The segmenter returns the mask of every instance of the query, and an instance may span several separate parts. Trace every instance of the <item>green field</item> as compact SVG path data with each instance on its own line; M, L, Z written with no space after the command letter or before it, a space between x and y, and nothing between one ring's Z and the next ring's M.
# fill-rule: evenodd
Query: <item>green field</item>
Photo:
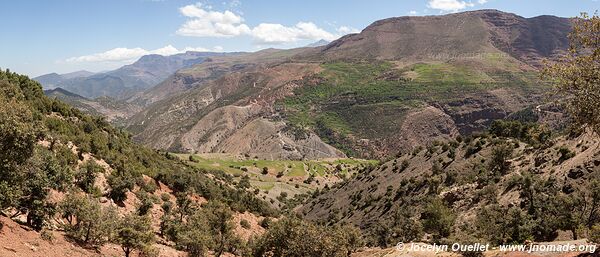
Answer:
M309 193L326 185L330 185L361 171L365 167L377 165L378 161L373 160L351 159L353 158L343 159L313 160L298 161L290 160L268 160L252 159L240 156L233 156L225 154L219 154L195 155L174 153L174 155L183 160L189 165L201 169L212 171L222 171L233 176L236 181L246 174L249 177L251 186L256 189L260 190L259 196L269 199L275 200L283 192L292 197L298 194ZM263 175L263 170L266 166L268 173ZM314 177L313 181L307 180L310 177Z

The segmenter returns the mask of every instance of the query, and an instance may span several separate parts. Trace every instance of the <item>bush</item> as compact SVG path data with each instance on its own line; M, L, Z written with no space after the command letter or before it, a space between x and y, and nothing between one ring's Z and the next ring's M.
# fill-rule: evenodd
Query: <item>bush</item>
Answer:
M100 246L109 241L116 226L118 215L116 210L110 207L102 208L98 200L85 196L76 195L72 194L68 194L64 200L60 205L62 212L62 216L69 222L64 226L68 236L80 242L94 246Z
M270 229L255 241L251 245L253 256L268 256L277 257L286 256L293 257L316 256L348 256L363 244L357 229L349 226L337 226L329 227L319 226L291 217L284 217L273 225Z
M591 230L590 231L590 241L597 244L600 244L600 224L596 224L598 225L593 226Z
M200 162L200 159L196 156L192 154L188 156L190 157L188 158L190 162L192 162L196 163Z
M560 156L558 162L561 163L565 161L574 157L575 155L575 153L573 152L568 148L564 146L561 146L558 151Z
M81 166L75 176L75 182L84 192L89 193L93 192L94 185L97 173L101 173L105 170L94 161L87 161Z
M262 219L259 223L260 226L266 229L269 229L271 225L272 221L269 217L266 217Z
M134 250L144 251L151 245L154 240L154 234L151 225L151 219L147 216L139 216L135 214L128 214L120 221L116 230L116 233L114 241L119 244L124 252L126 257L129 257L131 252Z
M245 229L249 229L251 228L250 224L247 220L243 219L240 222L241 227Z
M41 231L40 236L43 240L50 242L52 242L56 239L55 238L51 231L45 229Z
M424 230L434 235L434 239L440 240L439 239L448 237L451 234L451 230L455 220L455 215L452 210L448 207L438 198L433 198L425 207L425 208L421 214L421 218L423 221Z

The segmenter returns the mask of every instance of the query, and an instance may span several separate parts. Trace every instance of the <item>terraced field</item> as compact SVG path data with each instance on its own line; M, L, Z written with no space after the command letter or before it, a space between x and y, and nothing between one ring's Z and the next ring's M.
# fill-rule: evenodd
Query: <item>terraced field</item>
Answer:
M354 158L342 159L308 160L304 161L282 160L267 160L255 159L250 157L225 154L179 154L173 154L183 160L187 161L188 165L205 170L218 171L222 171L233 176L235 181L239 181L243 176L248 175L251 186L255 189L259 189L258 194L262 196L266 199L272 199L274 204L278 204L282 192L291 198L296 195L309 193L317 189L321 189L327 185L329 186L345 178L349 178L367 167L377 165L378 161L374 160L352 159Z

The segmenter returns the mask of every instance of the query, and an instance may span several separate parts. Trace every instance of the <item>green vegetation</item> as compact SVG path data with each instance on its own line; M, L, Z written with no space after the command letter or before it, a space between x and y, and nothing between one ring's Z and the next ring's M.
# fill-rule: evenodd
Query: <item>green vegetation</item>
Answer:
M100 246L111 240L118 221L118 215L115 208L102 208L98 200L91 197L75 194L68 194L60 206L62 215L68 222L65 226L65 230L70 237L84 244L92 246Z
M348 168L339 171L340 175L349 174L349 169L366 165L374 165L378 162L374 160L350 159L322 160L307 160L303 161L285 160L274 160L252 159L247 158L243 159L229 156L209 157L203 157L198 155L180 154L174 154L182 160L194 160L187 163L196 168L208 170L218 170L233 175L252 174L256 175L258 173L253 171L259 170L262 172L266 168L269 173L274 174L282 172L284 177L302 177L310 174L314 174L319 176L323 176L327 174L333 174L337 165L342 165Z
M243 245L241 241L233 232L232 212L230 208L219 202L212 201L200 208L192 203L184 204L179 204L177 209L167 213L163 217L163 221L161 225L161 233L176 243L178 247L188 252L193 256L205 256L208 250L213 250L216 256L220 256L225 252L237 253Z
M275 200L281 209L291 209L291 204L299 204L303 201L293 198L297 195L304 195L318 188L325 187L325 183L315 183L315 177L327 181L335 181L348 178L365 168L376 165L378 161L373 160L351 159L319 160L306 160L302 161L286 160L271 160L251 159L247 157L234 157L226 155L204 155L173 154L182 160L186 160L188 165L200 169L211 170L215 173L223 173L227 180L237 181L237 186L240 190L257 189L257 195L263 193L264 199ZM288 194L289 198L280 198L281 193Z
M141 252L148 252L150 245L154 240L154 233L151 227L151 219L147 216L139 216L135 214L129 214L122 218L122 219L119 223L116 230L115 242L121 245L125 255L125 257L129 257L131 252L134 250L138 250Z
M466 94L482 92L488 90L504 87L525 92L536 90L533 82L535 78L534 74L524 73L513 73L509 75L501 73L486 73L469 67L446 63L430 64L421 63L400 69L394 68L392 64L387 62L357 63L336 62L323 64L323 71L315 77L306 79L305 86L295 90L293 97L288 97L280 103L290 125L290 130L300 137L307 131L313 131L328 143L343 151L350 156L371 156L371 150L360 145L357 139L383 140L398 131L407 112L431 102L446 102L463 98ZM412 79L410 74L416 74L416 78Z
M561 62L547 65L544 71L544 75L555 83L558 93L564 96L565 102L575 121L580 125L591 127L595 133L600 132L600 96L594 92L600 91L600 75L598 71L600 68L600 42L596 37L600 32L600 18L597 14L590 17L585 13L579 18L574 20L573 30L569 37L570 41L570 46L567 55L563 58Z
M293 257L316 256L348 256L362 245L359 230L351 226L338 226L328 227L315 225L292 217L284 217L284 218L270 225L268 231L263 235L254 241L250 243L252 250L251 256L268 256L279 257L286 256Z
M103 119L87 115L57 100L45 97L39 84L23 76L7 71L0 71L0 214L13 217L25 215L27 225L39 231L49 226L58 214L68 222L63 226L67 236L86 246L99 247L108 242L120 243L126 256L136 250L145 255L151 255L157 251L150 247L154 237L147 214L158 200L148 194L156 190L156 183L160 181L170 187L179 198L175 207L170 201L162 204L166 212L178 213L180 218L193 213L194 209L189 196L202 197L210 202L202 218L208 218L209 234L216 252L233 251L238 242L232 238L230 220L232 211L241 212L249 211L262 216L278 215L276 211L245 188L234 188L232 179L221 173L191 167L169 155L138 146L131 141L131 136L125 131L112 127ZM140 202L135 212L121 218L114 207L104 207L100 202L101 197L110 198L121 205L134 188L139 188L135 193ZM106 176L109 188L108 192L102 192L95 184L100 173ZM64 200L59 203L48 200L52 190L67 193ZM109 175L95 160L105 161L113 170ZM142 175L151 177L151 182L146 182ZM210 208L218 203L220 207Z

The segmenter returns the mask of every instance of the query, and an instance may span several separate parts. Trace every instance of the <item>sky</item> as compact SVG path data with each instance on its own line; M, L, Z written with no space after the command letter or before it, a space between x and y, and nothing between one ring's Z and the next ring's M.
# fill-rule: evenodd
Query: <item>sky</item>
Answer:
M61 74L81 70L97 72L114 69L133 62L144 54L157 54L168 55L189 51L216 51L221 52L254 51L267 48L291 48L303 46L322 39L331 41L345 34L358 32L373 22L385 18L403 16L439 15L455 12L484 9L496 9L528 17L543 15L554 15L564 17L574 17L583 12L592 13L600 9L600 0L368 0L113 0L0 0L0 21L2 25L0 36L0 68L15 71L33 77L52 72Z

